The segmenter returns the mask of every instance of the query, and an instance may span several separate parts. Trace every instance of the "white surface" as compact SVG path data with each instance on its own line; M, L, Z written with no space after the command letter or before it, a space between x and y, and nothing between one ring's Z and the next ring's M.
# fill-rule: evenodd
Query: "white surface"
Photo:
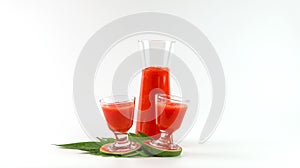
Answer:
M295 0L280 1L276 0L244 1L231 0L225 1L216 0L212 1L153 0L105 1L17 1L1 0L0 5L0 100L1 104L0 109L2 115L0 119L1 147L0 153L1 157L0 167L118 167L122 166L141 167L165 166L184 167L299 167L300 131L299 113L300 83L299 73L300 69L300 35L299 31L300 23L299 2ZM178 158L119 159L111 158L106 158L77 154L81 152L58 149L50 144L64 143L88 140L78 123L74 110L72 99L72 84L73 70L80 51L90 36L102 26L118 17L140 11L162 11L180 16L195 24L204 32L215 47L223 64L227 82L227 98L226 107L223 119L216 132L208 143L201 145L195 144L198 137L197 130L193 130L187 139L181 145L185 148L182 157Z

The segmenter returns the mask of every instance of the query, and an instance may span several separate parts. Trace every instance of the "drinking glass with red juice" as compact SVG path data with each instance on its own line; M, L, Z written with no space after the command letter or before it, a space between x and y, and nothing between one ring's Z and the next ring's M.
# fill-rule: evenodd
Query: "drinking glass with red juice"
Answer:
M155 98L155 102L156 106L155 110L156 112L156 122L157 126L161 133L159 138L154 140L145 142L146 143L151 146L158 148L170 150L178 150L180 147L176 144L173 141L173 135L172 137L173 132L179 129L184 118L186 111L188 107L189 100L183 99L182 97L171 95L161 94L157 94Z
M102 104L102 109L106 119L109 129L114 132L127 132L131 127L133 123L133 122L134 102L122 102L124 103L117 102L117 103Z
M159 129L169 133L170 134L171 134L175 131L180 128L182 122L185 115L187 109L187 105L182 103L174 102L163 102L159 101L161 102L157 102L157 107L156 105L157 111L157 118L156 123Z
M155 95L160 93L163 94L170 94L170 77L169 70L168 66L171 54L172 48L173 50L174 41L154 40L141 40L139 42L141 49L143 63L145 68L142 71L142 76L140 90L138 110L138 113L136 129L136 133L141 132L145 134L154 138L158 138L160 134L160 130L158 128L156 124L155 105Z
M127 131L132 127L133 123L134 110L135 102L135 97L129 97L126 95L116 95L118 96L106 97L101 99L100 101L101 107L105 117L108 126L110 130L114 133L116 140L114 143L110 143L103 145L100 149L101 152L107 153L122 154L136 150L142 146L134 142L130 142L128 138Z

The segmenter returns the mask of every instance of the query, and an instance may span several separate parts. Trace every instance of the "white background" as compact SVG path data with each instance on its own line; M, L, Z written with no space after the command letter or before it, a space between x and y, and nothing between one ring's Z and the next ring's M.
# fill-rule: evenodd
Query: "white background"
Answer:
M300 3L296 0L255 0L251 1L241 0L193 0L184 1L180 0L130 0L124 1L120 0L50 1L22 1L0 0L0 100L1 104L0 131L1 141L0 152L1 156L0 167L125 167L151 167L155 166L188 167L299 167L300 145L300 110L299 106L300 94L300 30ZM194 130L182 144L184 151L181 157L175 158L119 159L99 157L79 154L81 152L58 149L50 144L84 141L89 139L82 130L75 113L72 98L72 83L73 71L80 51L89 38L104 25L117 18L126 15L143 11L151 11L164 12L177 15L191 22L204 32L216 49L224 67L227 84L227 95L226 106L223 119L212 138L206 143L201 145L197 144L198 133Z

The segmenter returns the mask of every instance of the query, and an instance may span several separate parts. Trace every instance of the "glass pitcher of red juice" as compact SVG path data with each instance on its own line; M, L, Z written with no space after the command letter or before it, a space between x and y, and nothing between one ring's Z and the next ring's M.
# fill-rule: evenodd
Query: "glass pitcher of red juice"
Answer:
M170 94L170 78L168 65L170 61L171 54L175 41L155 40L140 40L139 43L141 51L144 68L142 71L142 76L141 80L139 101L138 110L137 122L136 129L136 133L141 132L145 134L154 138L159 138L160 131L156 125L155 114L155 95L159 93L162 94Z

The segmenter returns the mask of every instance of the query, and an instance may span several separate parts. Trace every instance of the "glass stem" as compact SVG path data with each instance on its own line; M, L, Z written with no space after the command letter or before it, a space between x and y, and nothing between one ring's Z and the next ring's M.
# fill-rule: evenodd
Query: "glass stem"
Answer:
M114 133L116 138L115 145L114 143L115 147L120 148L125 147L123 148L127 148L130 144L130 142L129 142L127 133L115 132Z
M160 141L164 143L168 143L170 140L170 135L166 132L161 132Z
M170 144L173 144L173 138L172 133L169 137Z

